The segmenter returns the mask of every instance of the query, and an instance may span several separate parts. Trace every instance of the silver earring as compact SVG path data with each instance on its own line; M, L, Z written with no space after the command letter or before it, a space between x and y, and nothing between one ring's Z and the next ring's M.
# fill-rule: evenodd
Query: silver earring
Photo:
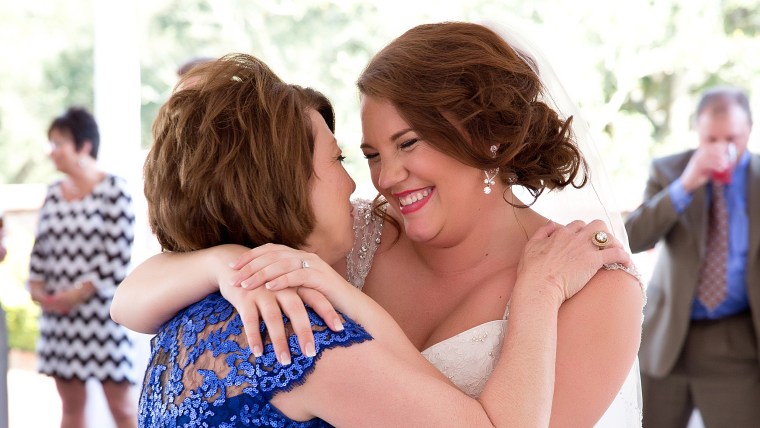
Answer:
M498 168L490 170L483 171L486 178L483 181L485 185L483 189L484 194L489 195L492 191L491 186L495 185L495 181L494 179L499 170Z
M489 195L492 191L491 186L495 186L495 178L499 171L499 168L488 170L483 170L485 177L483 181L485 185L483 189L484 194ZM490 150L492 158L496 156L496 153L499 147L495 145L491 145Z

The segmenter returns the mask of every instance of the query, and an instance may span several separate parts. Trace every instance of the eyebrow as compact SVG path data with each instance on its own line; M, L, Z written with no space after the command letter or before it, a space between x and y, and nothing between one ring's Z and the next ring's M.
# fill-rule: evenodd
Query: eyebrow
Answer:
M411 128L407 128L402 130L401 130L391 135L390 139L388 140L393 141L397 140L406 134L413 131L413 129ZM372 146L364 142L360 145L361 150L362 149L371 147Z

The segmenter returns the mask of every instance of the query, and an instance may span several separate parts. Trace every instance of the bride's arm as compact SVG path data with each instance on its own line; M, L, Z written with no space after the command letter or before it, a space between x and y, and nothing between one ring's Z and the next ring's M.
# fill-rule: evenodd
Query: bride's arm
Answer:
M550 293L535 293L527 290L521 297L515 296L520 306L529 304L533 309L516 314L512 336L521 339L521 347L517 347L498 363L503 366L501 380L490 392L475 399L466 395L450 383L418 352L388 315L383 326L381 317L364 317L363 324L376 340L344 348L336 348L322 354L307 382L289 392L276 395L271 402L290 417L300 420L319 417L336 426L452 426L495 426L536 427L548 425L551 399L551 380L544 379L554 364L555 330L559 297ZM396 339L408 352L401 353L388 342ZM510 358L529 353L529 358Z
M212 293L219 290L217 276L218 267L228 256L232 261L239 253L234 251L235 246L244 250L246 248L230 245L183 253L164 252L153 256L136 267L122 282L116 289L110 311L112 319L130 329L141 333L154 334L161 325L173 317L178 311Z
M604 413L620 390L634 363L640 345L643 299L641 285L636 278L625 272L601 270L574 298L567 301L559 311L556 377L551 426L592 426ZM636 397L629 397L634 403L629 403L634 406Z

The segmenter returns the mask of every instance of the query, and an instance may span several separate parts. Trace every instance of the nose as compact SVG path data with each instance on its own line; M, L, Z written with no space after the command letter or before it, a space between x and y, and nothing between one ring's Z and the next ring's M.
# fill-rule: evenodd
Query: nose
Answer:
M355 192L356 188L356 184L352 177L346 173L351 184L351 194L353 194Z
M400 161L392 157L381 160L378 166L379 170L378 177L378 186L382 189L389 189L404 179L407 175L406 170Z

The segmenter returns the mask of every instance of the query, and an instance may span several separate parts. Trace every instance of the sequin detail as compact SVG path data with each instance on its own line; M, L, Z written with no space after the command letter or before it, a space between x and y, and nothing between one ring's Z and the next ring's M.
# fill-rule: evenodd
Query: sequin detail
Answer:
M370 335L359 325L343 314L344 331L332 332L315 312L306 308L314 334L317 356L313 358L302 355L295 335L290 333L289 342L293 362L285 367L277 363L273 346L266 336L266 326L261 322L260 331L265 339L264 354L256 359L247 343L240 317L231 305L217 292L188 307L163 326L151 342L151 360L145 375L139 406L139 427L321 427L330 425L318 419L301 422L291 420L269 402L279 392L291 390L304 382L325 349L345 347L371 339ZM287 317L283 317L287 329L289 325Z
M347 273L348 281L360 289L363 287L365 279L368 274L371 267L374 255L381 242L381 238L384 222L382 218L373 213L371 201L362 199L358 199L353 201L355 215L353 227L354 235L354 242L352 250L347 256Z

